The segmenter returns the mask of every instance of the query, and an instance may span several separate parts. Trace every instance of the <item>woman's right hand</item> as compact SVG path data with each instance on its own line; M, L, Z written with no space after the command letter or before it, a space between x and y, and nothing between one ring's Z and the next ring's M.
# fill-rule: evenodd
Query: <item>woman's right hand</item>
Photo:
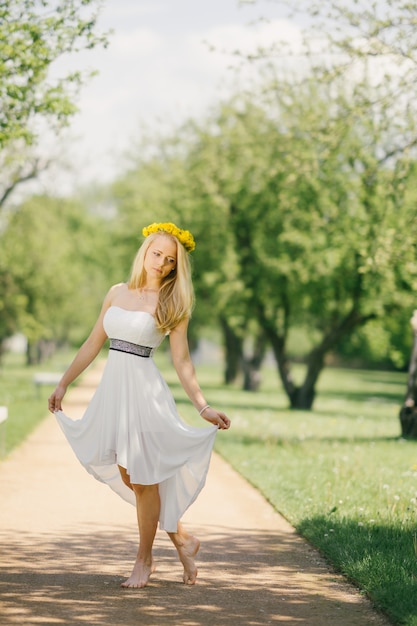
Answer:
M48 408L51 413L62 410L62 400L66 392L67 388L62 385L58 385L54 391L51 395L48 400Z
M231 421L223 412L215 410L211 406L207 406L200 414L202 418L218 427L218 429L225 430L230 428Z

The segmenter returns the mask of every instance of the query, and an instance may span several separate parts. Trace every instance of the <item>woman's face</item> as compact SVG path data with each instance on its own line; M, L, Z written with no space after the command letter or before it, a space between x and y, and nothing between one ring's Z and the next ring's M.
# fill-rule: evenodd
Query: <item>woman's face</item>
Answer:
M176 267L177 255L177 243L168 237L162 235L155 238L155 239L150 245L146 253L144 263L144 268L149 278L161 281Z

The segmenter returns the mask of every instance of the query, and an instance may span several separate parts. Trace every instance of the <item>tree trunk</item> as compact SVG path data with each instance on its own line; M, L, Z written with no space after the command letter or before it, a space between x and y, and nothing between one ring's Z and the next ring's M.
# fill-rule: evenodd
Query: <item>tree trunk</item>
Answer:
M26 354L26 363L28 366L33 365L38 365L48 359L53 354L56 349L56 342L51 340L41 339L35 342L27 341Z
M344 336L350 333L354 328L363 324L375 315L361 316L353 306L351 310L335 327L330 329L323 337L319 345L314 348L307 357L307 372L302 386L296 386L292 380L289 361L286 352L286 336L278 333L273 324L265 314L264 310L260 309L260 318L267 337L271 344L277 364L279 374L292 409L311 410L315 397L315 387L321 372L324 367L325 356L338 342Z
M403 438L417 439L417 334L414 332L414 340L408 374L407 389L404 401L400 411L399 417L401 425L401 433ZM415 312L413 319L414 321L416 318L416 314Z
M225 350L225 367L224 378L225 384L230 384L235 381L240 372L243 353L243 340L236 333L225 318L221 317L220 322L223 333L223 337Z
M401 409L399 414L401 426L401 437L409 439L417 439L417 406L407 406L407 404L404 404Z
M286 354L285 345L285 338L274 331L270 328L266 328L266 334L271 344L277 366L279 375L285 391L290 401L291 408L298 392L298 389L292 378L291 372L290 363Z
M34 356L34 352L33 345L28 339L26 347L26 366L30 366L36 363Z
M244 376L243 385L243 390L248 391L257 391L261 383L261 375L260 370L265 356L267 344L265 333L262 329L256 337L254 341L254 348L252 356L248 357L244 355L242 359L242 367Z
M320 374L324 367L324 361L325 353L320 348L316 348L309 354L307 361L307 371L302 385L295 388L293 395L290 398L290 407L294 409L311 410L313 405L316 393L316 384L320 375Z
M35 157L35 160L31 163L26 160L25 165L19 168L18 171L14 172L13 181L6 188L1 191L0 200L0 209L4 206L11 193L15 190L17 186L32 179L37 178L40 173L48 167L49 163L41 164L40 159Z

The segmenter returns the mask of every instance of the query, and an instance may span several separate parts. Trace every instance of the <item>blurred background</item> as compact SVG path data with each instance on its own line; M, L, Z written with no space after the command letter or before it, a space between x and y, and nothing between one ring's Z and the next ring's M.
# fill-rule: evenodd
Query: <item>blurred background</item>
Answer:
M170 220L193 232L198 246L192 256L197 302L189 337L198 358L219 361L225 382L253 392L262 389L262 366L267 362L276 368L277 387L285 393L292 408L312 409L322 369L337 366L407 371L414 337L409 321L414 311L417 280L416 142L417 114L413 87L417 77L415 13L407 3L326 0L322 3L220 0L205 3L188 0L126 0L47 2L9 0L1 4L0 36L0 342L2 353L23 350L27 364L41 363L62 347L77 347L87 337L109 285L126 279L145 224Z

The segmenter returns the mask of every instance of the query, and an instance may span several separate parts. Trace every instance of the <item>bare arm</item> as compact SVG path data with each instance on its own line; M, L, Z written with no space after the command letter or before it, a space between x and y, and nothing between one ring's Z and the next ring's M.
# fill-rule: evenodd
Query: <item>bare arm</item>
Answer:
M112 287L105 298L98 318L89 336L80 348L71 364L68 367L54 391L49 398L48 403L48 407L51 412L61 410L62 406L62 400L66 392L68 387L93 361L99 353L107 338L106 334L103 327L103 317L112 302L115 287Z
M189 351L187 336L188 320L183 320L170 334L170 344L173 362L175 368L181 384L194 405L199 412L204 409L200 414L206 420L222 429L229 429L231 421L225 414L210 407L205 398L197 380L194 366Z

